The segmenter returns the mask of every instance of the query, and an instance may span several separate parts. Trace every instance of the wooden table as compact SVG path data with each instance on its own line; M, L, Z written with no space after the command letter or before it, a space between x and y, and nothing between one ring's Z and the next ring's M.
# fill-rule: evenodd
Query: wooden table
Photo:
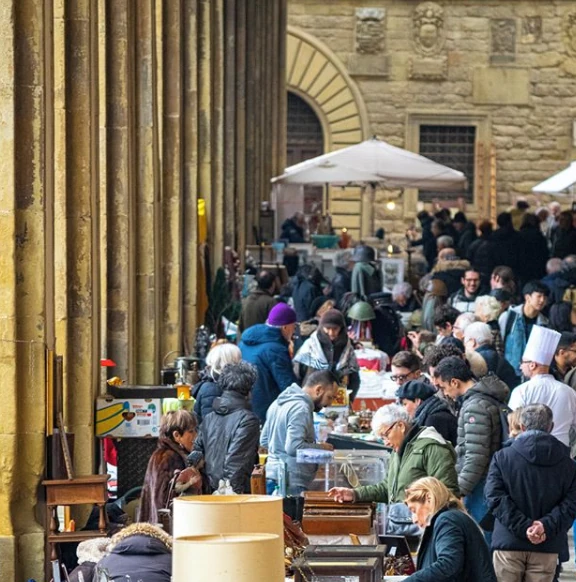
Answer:
M108 500L107 482L110 475L95 475L59 480L45 480L41 482L46 487L46 514L48 527L47 540L50 550L49 560L54 560L58 558L57 545L61 543L72 542L80 542L91 538L107 536L107 520L105 505ZM98 530L59 532L59 522L57 512L57 506L70 506L82 504L96 504L99 508L99 517Z

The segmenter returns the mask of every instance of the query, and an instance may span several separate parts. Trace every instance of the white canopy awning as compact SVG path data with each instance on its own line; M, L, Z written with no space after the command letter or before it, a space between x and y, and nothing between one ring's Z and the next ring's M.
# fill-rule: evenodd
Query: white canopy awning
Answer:
M576 162L572 162L568 167L533 187L532 190L534 193L557 194L565 194L569 193L569 189L576 184Z
M381 140L374 138L349 147L322 155L287 168L282 175L272 179L273 184L307 184L314 185L329 184L341 186L354 185L371 185L389 189L406 188L415 188L438 191L457 191L466 189L466 178L463 173L428 159L420 155L391 145Z

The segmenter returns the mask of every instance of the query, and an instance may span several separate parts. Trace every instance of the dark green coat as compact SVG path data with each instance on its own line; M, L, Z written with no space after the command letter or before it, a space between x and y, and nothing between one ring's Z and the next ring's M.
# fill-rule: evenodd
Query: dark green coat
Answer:
M453 446L448 442L432 427L424 427L414 426L408 434L399 452L392 452L386 480L376 485L364 486L354 489L356 502L373 502L394 503L404 501L405 489L417 479L427 476L436 477L454 492L458 494L457 474L455 469L456 455Z
M444 508L434 515L429 526L425 529L418 553L417 564L417 572L407 578L405 582L497 582L489 549L485 541L484 536L479 527L468 514L457 509Z
M257 324L262 324L266 322L270 311L278 302L271 294L264 290L260 289L256 289L245 298L242 303L242 309L239 322L239 330L243 331Z

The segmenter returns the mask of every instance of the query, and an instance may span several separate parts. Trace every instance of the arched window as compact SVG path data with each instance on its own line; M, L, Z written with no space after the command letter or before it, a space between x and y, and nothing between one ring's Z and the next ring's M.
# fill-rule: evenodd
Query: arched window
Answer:
M288 92L287 111L287 167L315 157L324 153L324 141L321 123L313 109L301 98L294 93ZM305 186L304 191L304 214L315 214L318 210L322 211L323 186Z

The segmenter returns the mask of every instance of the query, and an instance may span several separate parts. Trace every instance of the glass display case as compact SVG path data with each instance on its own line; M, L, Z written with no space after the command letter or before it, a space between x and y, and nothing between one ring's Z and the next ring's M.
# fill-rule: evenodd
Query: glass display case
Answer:
M309 489L315 491L327 491L333 487L346 487L353 488L366 485L378 484L386 478L390 456L390 452L383 450L372 451L368 450L336 450L332 459L319 465L315 478Z
M356 558L352 557L332 558L326 557L324 558L300 558L294 562L293 567L295 576L294 581L297 582L381 582L383 574L378 558Z

